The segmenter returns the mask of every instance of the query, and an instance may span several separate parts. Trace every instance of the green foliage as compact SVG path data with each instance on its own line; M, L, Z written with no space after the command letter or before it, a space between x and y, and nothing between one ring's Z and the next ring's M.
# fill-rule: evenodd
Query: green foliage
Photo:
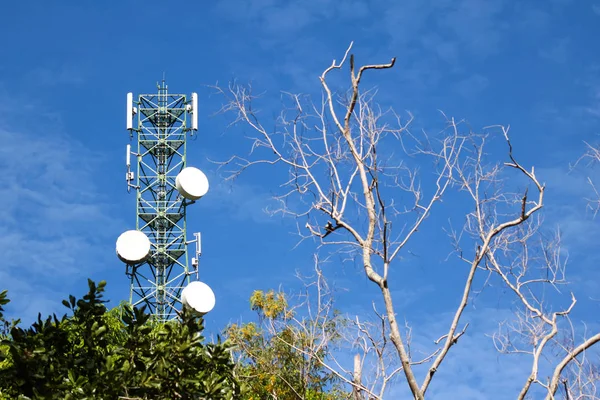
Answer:
M275 293L272 289L266 293L259 290L255 290L250 298L251 309L258 312L260 318L276 319L281 317L289 318L293 315L284 315L288 306L285 294L281 292Z
M203 330L202 318L184 312L182 321L154 322L144 310L123 305L108 311L102 300L105 282L95 283L89 280L89 291L81 300L71 296L62 303L71 311L72 316L59 319L54 315L44 320L40 317L28 330L13 326L1 342L0 356L11 361L0 365L0 398L63 399L116 399L121 396L140 399L189 399L193 398L226 399L239 398L239 389L233 376L234 367L230 355L230 343L204 344L201 334ZM2 310L1 305L6 304L6 293L0 294L0 319Z
M284 293L271 290L266 293L262 291L254 291L250 299L251 308L258 313L260 323L232 324L227 328L226 335L235 346L234 354L239 361L236 364L236 375L244 389L242 400L275 399L333 400L347 398L347 394L343 392L335 375L325 368L320 360L325 360L328 356L329 346L319 346L324 343L333 344L340 339L337 330L341 321L336 313L331 320L298 320L294 318L294 312L288 308L288 302ZM326 338L314 336L318 332L325 333Z
M9 291L5 290L0 293L0 339L7 337L12 327L16 326L20 321L18 320L6 321L4 317L4 310L3 306L9 303L10 301L8 298L8 292ZM0 355L1 357L1 352Z
M9 321L5 320L4 315L4 310L3 306L10 302L7 295L9 291L5 290L0 293L0 370L7 368L12 365L12 359L9 353L9 345L3 344L3 340L9 337L9 333L11 329L19 323L19 320L13 321ZM4 400L1 391L0 393L0 400Z

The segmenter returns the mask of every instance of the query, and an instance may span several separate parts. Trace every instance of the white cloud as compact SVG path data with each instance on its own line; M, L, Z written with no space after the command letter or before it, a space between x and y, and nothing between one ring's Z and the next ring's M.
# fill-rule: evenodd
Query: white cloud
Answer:
M563 38L561 39L549 44L549 46L541 48L539 51L539 55L543 58L557 63L562 64L568 60L569 53L570 38Z
M209 180L214 183L206 197L202 199L202 206L213 210L227 214L228 218L239 221L249 220L256 223L271 223L281 218L277 216L272 216L266 212L267 207L271 208L277 205L270 194L266 192L258 185L249 184L238 181L229 182L225 181L217 175L209 173Z
M26 74L25 79L31 83L45 86L64 85L64 84L75 85L81 84L85 81L82 69L72 64L60 64L62 65L42 66L36 67Z
M2 174L2 184L0 188L0 251L3 255L3 261L0 265L0 289L8 289L12 303L7 308L7 316L21 316L27 323L36 316L38 311L44 314L53 310L61 311L60 298L68 295L74 281L89 276L112 260L112 246L108 246L121 224L94 178L101 169L102 157L67 135L55 124L47 123L41 118L36 121L45 127L42 134L27 127L31 124L21 124L19 128L6 121L0 121L0 170ZM18 119L25 116L14 110L12 117Z
M489 84L489 80L484 76L477 74L475 74L462 80L455 84L455 90L462 96L467 98L477 96L487 88Z

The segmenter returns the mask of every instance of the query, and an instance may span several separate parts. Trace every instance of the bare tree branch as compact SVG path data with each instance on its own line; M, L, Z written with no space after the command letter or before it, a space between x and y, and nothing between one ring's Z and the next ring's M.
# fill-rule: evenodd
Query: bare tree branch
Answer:
M365 275L378 289L386 312L380 314L375 310L378 323L374 325L356 318L353 323L356 349L360 349L352 367L345 368L335 360L324 360L315 355L315 349L325 346L326 341L315 341L312 350L302 349L354 389L355 397L365 394L373 398L382 398L388 384L396 374L402 373L414 399L423 400L435 374L461 337L466 337L469 324L461 323L467 305L478 292L473 287L480 273L485 282L501 282L518 304L515 321L503 326L521 339L514 340L509 332L494 336L494 343L500 351L527 354L532 357L531 369L518 397L524 399L534 384L546 388L553 396L561 383L561 372L577 359L579 347L562 350L564 354L557 375L546 385L539 377L539 362L559 336L559 323L566 320L575 304L574 294L569 306L559 311L548 311L539 287L550 287L560 293L559 287L565 284L565 264L560 255L558 243L534 242L542 236L539 215L544 206L545 187L536 176L534 167L529 168L517 160L509 135L509 127L493 126L485 128L485 134L463 133L465 123L442 114L446 127L438 137L426 134L421 137L410 132L411 113L405 123L393 110L382 110L374 101L376 91L362 88L363 74L368 70L385 70L395 67L395 57L388 63L356 66L351 43L340 62L334 61L320 75L322 93L319 105L311 103L307 96L284 93L285 106L271 131L259 122L251 89L235 85L216 90L228 99L222 110L235 113L235 123L242 122L252 129L250 158L235 156L220 164L220 168L230 168L228 179L234 179L250 167L261 165L283 165L289 169L289 179L282 184L283 193L276 198L280 207L272 211L297 218L301 240L312 238L317 244L317 252L327 246L347 259L359 259ZM452 188L464 194L472 206L461 231L449 228L450 241L461 265L467 265L460 295L449 324L435 343L437 347L421 360L412 360L409 327L406 336L401 332L391 288L398 281L398 260L425 224L435 207ZM507 146L507 162L487 164L486 143L498 136ZM334 93L329 83L330 75L343 68L348 60L350 77L346 93ZM416 157L432 162L433 177L423 185L421 170L411 162ZM427 372L419 386L413 366L427 363ZM367 355L373 355L376 373L373 380L365 370ZM310 319L324 318L328 304L319 302ZM299 319L296 324L305 334L323 338L324 333L311 332ZM397 366L391 368L386 365L389 347L394 350ZM504 178L521 186L513 191L503 185ZM403 150L399 157L392 149ZM600 156L592 151L591 158Z

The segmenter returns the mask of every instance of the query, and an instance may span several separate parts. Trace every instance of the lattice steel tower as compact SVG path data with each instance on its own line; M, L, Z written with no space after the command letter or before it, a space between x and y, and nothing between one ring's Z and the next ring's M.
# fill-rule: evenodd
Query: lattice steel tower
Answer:
M195 240L187 241L186 211L188 206L207 192L208 184L206 177L200 170L187 166L186 151L188 135L193 135L197 129L197 96L194 92L189 100L185 94L169 94L164 79L161 84L157 84L158 92L154 94L141 94L135 102L132 93L127 94L127 128L130 132L130 138L137 137L137 150L132 152L131 145L127 145L127 178L128 191L133 188L136 194L136 229L124 233L117 241L117 254L126 264L126 274L130 280L130 301L133 306L147 305L147 311L161 321L175 317L180 304L182 291L193 276L198 277L198 261L200 254L200 234L195 233ZM189 264L187 246L196 242L196 253ZM130 156L134 156L134 164L132 169Z

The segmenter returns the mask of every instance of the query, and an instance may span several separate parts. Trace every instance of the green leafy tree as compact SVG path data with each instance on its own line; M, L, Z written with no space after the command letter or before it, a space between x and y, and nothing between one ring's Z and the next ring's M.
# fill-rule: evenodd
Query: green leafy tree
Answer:
M43 320L39 315L37 321L26 329L14 326L4 333L0 353L0 398L13 399L116 399L120 398L139 399L239 399L239 388L233 376L234 368L228 343L204 344L202 335L203 327L202 319L184 311L181 321L155 322L143 309L133 308L123 304L112 310L107 310L103 296L105 282L95 283L89 280L89 292L79 301L73 296L62 302L73 313L60 319L55 315ZM0 294L0 322L4 322L1 306L7 303L6 291Z
M234 353L236 360L236 376L244 386L244 400L273 399L297 399L307 400L348 398L348 394L343 391L338 377L323 363L329 356L330 347L340 340L339 330L344 321L338 313L331 315L314 318L300 318L295 310L289 307L287 298L284 293L271 290L267 292L254 291L250 299L250 306L258 313L258 323L231 324L226 331L229 340L236 345Z
M9 303L9 299L7 297L7 290L3 290L5 291L0 292L0 370L7 367L11 364L11 359L8 354L9 345L3 344L3 340L7 338L10 331L19 321L7 321L4 317L4 310L3 306ZM5 398L0 391L0 400L4 400Z

